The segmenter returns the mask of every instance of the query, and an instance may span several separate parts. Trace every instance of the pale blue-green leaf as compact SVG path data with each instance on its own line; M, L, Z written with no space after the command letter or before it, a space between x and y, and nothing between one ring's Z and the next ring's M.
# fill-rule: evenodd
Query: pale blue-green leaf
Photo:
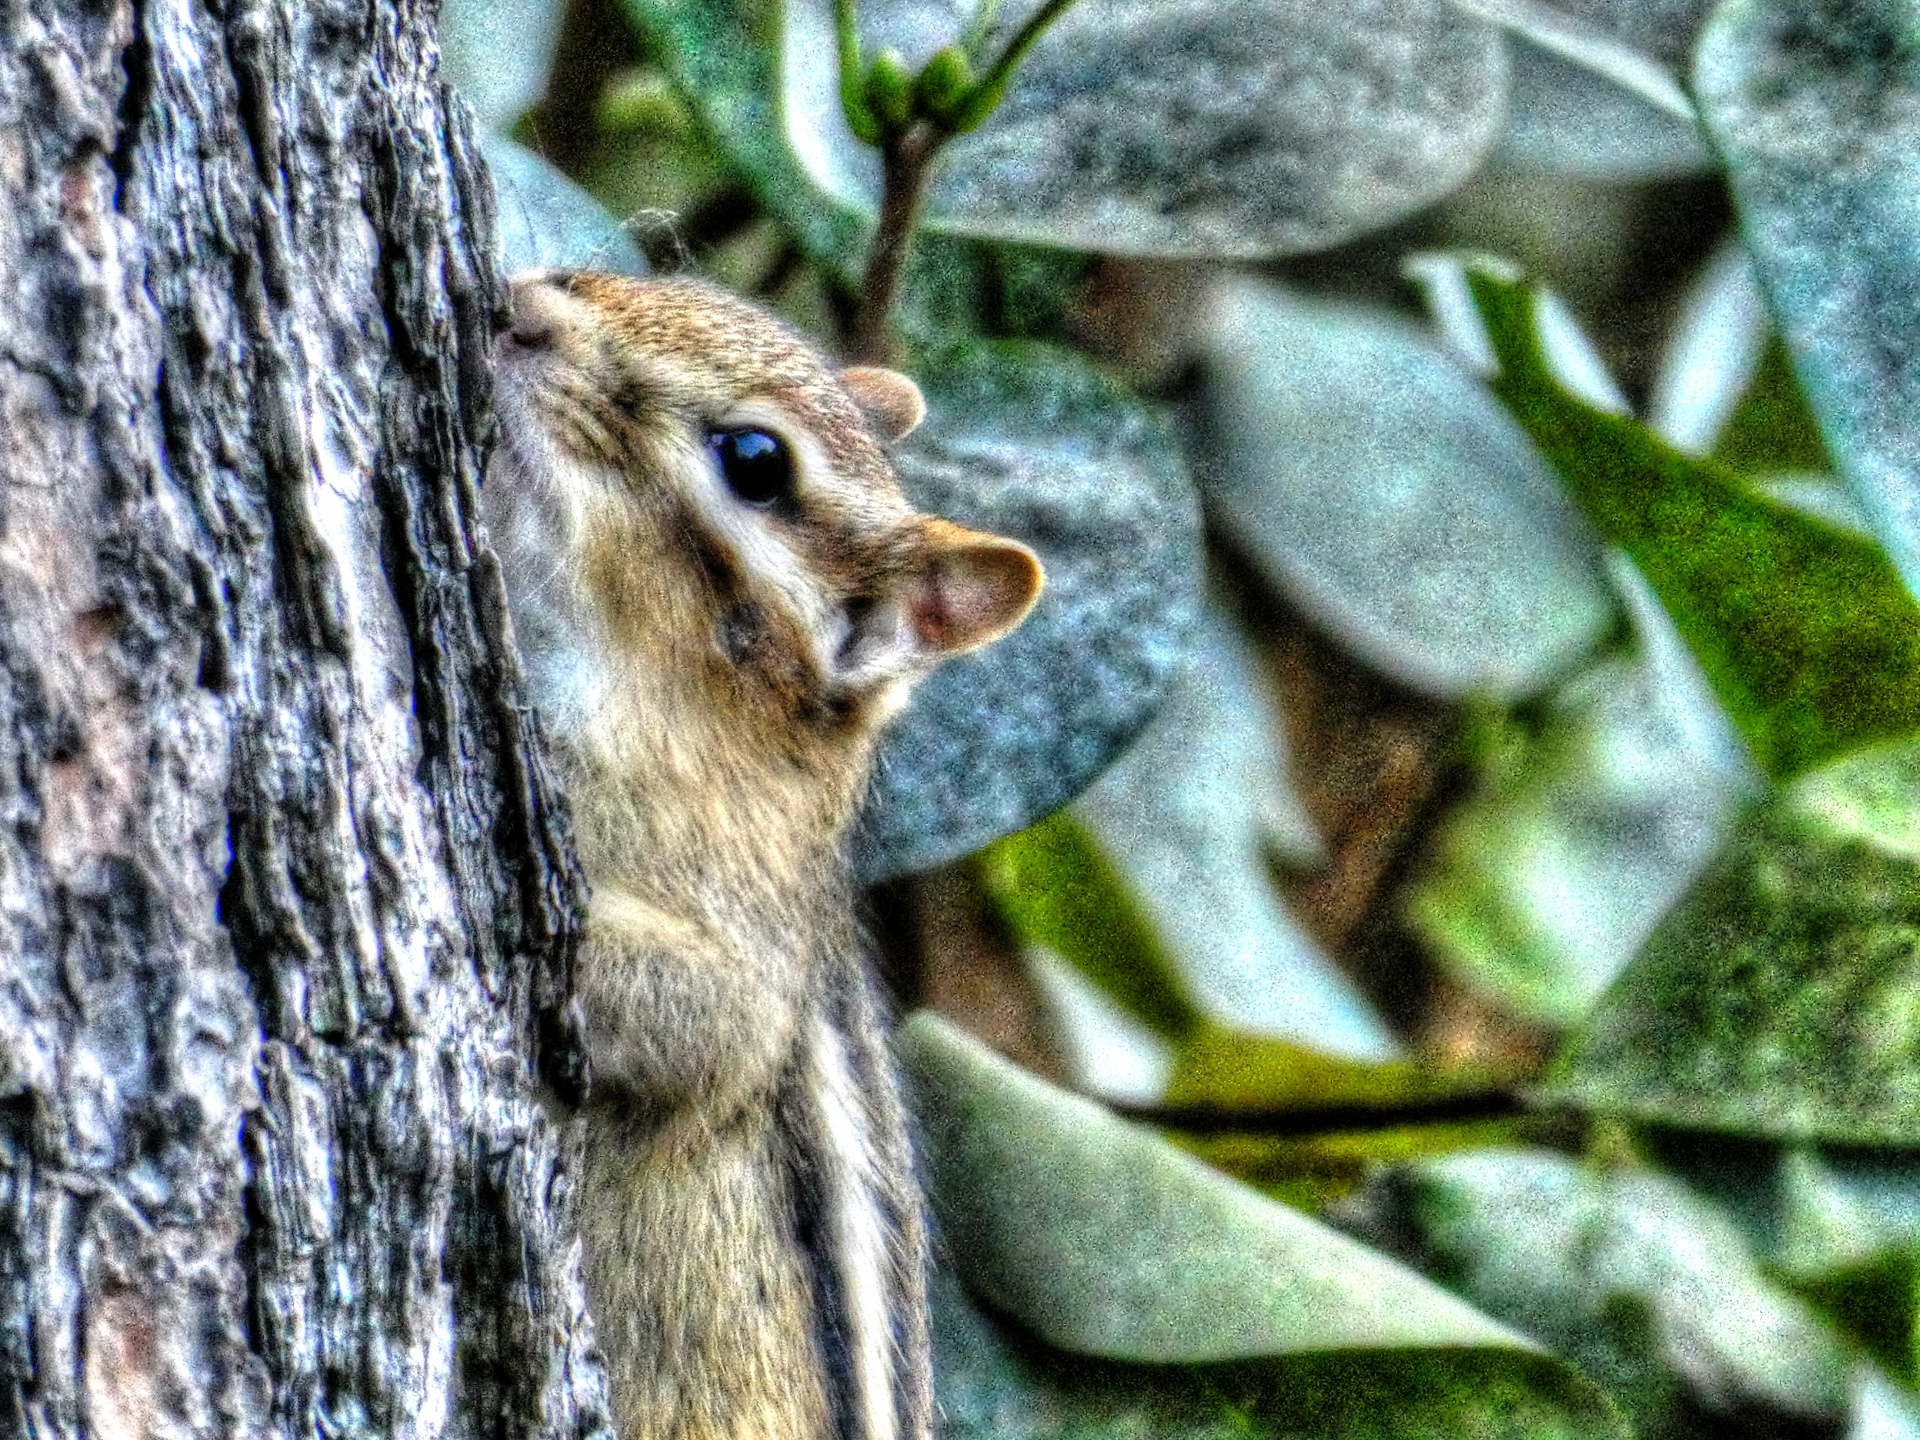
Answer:
M1679 81L1710 0L1562 0L1551 6L1534 0L1458 0L1468 12L1509 24L1515 35L1508 126L1496 156L1516 166L1600 180L1646 180L1701 171L1713 165Z
M1636 44L1661 27L1648 24L1644 11L1672 10L1673 6L1632 5L1624 8L1615 0L1549 4L1536 0L1452 0L1463 12L1507 29L1549 53L1565 59L1661 111L1690 125L1694 122L1694 108L1671 69L1659 55L1649 53ZM1693 0L1691 8L1699 11L1703 0Z
M484 130L504 130L543 98L555 51L563 6L560 0L445 0L439 11L440 73L472 108Z
M1850 1423L1844 1440L1920 1440L1920 1397L1897 1385L1878 1369L1864 1368L1856 1383Z
M1787 1274L1815 1275L1866 1262L1882 1252L1894 1249L1920 1250L1920 1157L1911 1153L1856 1150L1829 1152L1810 1146L1794 1146L1781 1157L1778 1179L1778 1223L1769 1260Z
M1653 1162L1720 1206L1740 1224L1761 1263L1774 1272L1790 1277L1812 1277L1852 1267L1896 1249L1920 1252L1920 1152L1777 1141L1675 1130L1642 1131Z
M1211 1016L1238 1031L1282 1036L1309 1048L1356 1059L1388 1059L1398 1050L1382 1021L1285 907L1271 880L1269 854L1311 862L1319 839L1288 779L1282 715L1255 672L1256 662L1225 617L1214 613L1205 622L1193 656L1154 722L1135 745L1077 802L1076 811L1137 895L1196 1002Z
M1587 1381L1551 1357L1505 1348L1327 1352L1206 1366L1133 1365L1062 1352L979 1310L949 1270L933 1275L930 1290L936 1393L942 1440L1397 1440L1625 1440L1625 1425Z
M1789 472L1755 478L1754 485L1759 492L1860 538L1872 540L1872 531L1865 515L1851 492L1842 487L1837 478L1829 474Z
M1551 291L1542 291L1537 295L1534 314L1535 326L1542 353L1553 376L1573 396L1606 413L1626 417L1632 408L1597 347L1562 299Z
M908 497L924 510L1025 541L1039 553L1047 572L1046 588L1032 616L1007 640L946 665L924 684L883 742L873 789L855 840L862 876L871 881L955 859L1050 812L1076 796L1153 715L1184 651L1199 599L1201 543L1197 500L1180 449L1151 411L1072 352L1038 345L982 344L935 356L916 370L929 405L927 422L896 449L895 460Z
M1469 278L1471 272L1483 269L1499 272L1516 281L1525 277L1521 267L1490 253L1417 252L1402 259L1401 272L1421 293L1439 346L1472 374L1488 380L1498 375L1499 364L1489 329L1478 307Z
M1553 10L1612 36L1679 74L1684 73L1699 34L1717 0L1550 0Z
M1510 261L1479 252L1418 252L1402 262L1403 273L1421 289L1439 341L1465 367L1488 381L1500 376L1492 335L1474 297L1471 279L1477 272L1512 285L1524 282L1524 272ZM1532 315L1534 336L1551 377L1570 394L1601 412L1621 416L1631 415L1631 406L1596 345L1562 299L1553 292L1538 289Z
M1616 574L1639 640L1634 653L1607 659L1557 691L1539 733L1506 745L1483 789L1450 815L1407 902L1408 921L1456 976L1521 1014L1564 1026L1587 1012L1725 840L1740 801L1758 791L1758 776L1692 657L1638 574L1616 557Z
M1911 0L1730 0L1717 9L1701 40L1693 81L1706 126L1728 165L1746 239L1831 452L1909 588L1920 593L1920 30Z
M1288 1207L1277 1205L1095 1105L1026 1074L944 1022L923 1012L901 1029L901 1056L923 1126L930 1199L954 1261L970 1288L1052 1346L1120 1361L1193 1364L1352 1348L1492 1347L1534 1351L1538 1347L1378 1253Z
M1497 161L1525 171L1546 171L1595 181L1646 181L1693 174L1712 167L1713 160L1695 125L1587 68L1519 39L1512 47L1511 96L1506 130L1494 154Z
M1647 1440L1697 1435L1692 1417L1703 1411L1752 1426L1748 1433L1781 1433L1769 1427L1832 1427L1845 1412L1850 1358L1801 1304L1767 1280L1735 1223L1673 1178L1651 1171L1604 1171L1548 1151L1512 1150L1458 1154L1417 1162L1389 1175L1358 1203L1347 1202L1362 1233L1377 1234L1419 1256L1423 1267L1489 1312L1543 1340L1608 1390Z
M1402 272L1421 289L1440 344L1467 368L1489 382L1498 378L1500 371L1492 334L1474 296L1472 277L1479 273L1516 286L1526 280L1524 270L1504 258L1476 252L1419 252L1402 261ZM1628 416L1633 409L1594 342L1558 293L1536 289L1532 313L1533 335L1551 377L1572 396L1609 415Z
M1660 360L1649 405L1648 422L1653 430L1686 454L1710 455L1741 399L1757 378L1770 323L1748 256L1738 244L1728 243L1714 256L1688 294Z
M1506 57L1498 32L1435 0L1082 0L1054 25L1021 65L1001 106L980 130L952 141L936 166L925 213L933 228L1107 253L1251 258L1323 249L1396 220L1451 191L1473 171L1497 135L1505 101ZM796 152L822 189L871 214L880 194L876 158L848 132L839 103L829 0L787 0L783 87L787 126ZM941 0L867 0L861 7L863 33L898 44L917 62L944 33L956 39L961 17Z
M1594 535L1562 495L1554 475L1511 419L1462 366L1411 326L1377 311L1299 297L1262 283L1241 279L1223 287L1210 342L1208 408L1218 457L1207 473L1220 524L1269 579L1362 659L1427 693L1451 700L1476 691L1511 698L1532 693L1566 672L1605 630L1613 614Z
M1853 754L1799 779L1741 828L1736 842L1665 922L1569 1045L1544 1091L1555 1102L1672 1126L1785 1139L1902 1146L1920 1145L1920 814L1920 744L1900 742Z
M1820 838L1846 843L1857 843L1920 865L1920 746L1902 742L1854 754L1805 779L1784 798L1782 807L1787 817L1812 821Z
M1025 947L1022 955L1047 1011L1069 1082L1080 1092L1121 1104L1149 1105L1162 1101L1175 1067L1173 1044L1132 1014L1079 969L1043 944Z
M644 257L628 232L588 194L538 155L499 135L482 135L480 142L497 190L502 273L549 267L590 268L640 276L648 271Z

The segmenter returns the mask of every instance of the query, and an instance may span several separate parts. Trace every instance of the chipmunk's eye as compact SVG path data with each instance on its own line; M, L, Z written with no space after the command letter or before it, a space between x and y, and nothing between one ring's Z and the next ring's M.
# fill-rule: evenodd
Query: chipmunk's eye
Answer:
M708 442L728 488L743 502L759 507L769 507L793 497L794 468L791 454L786 444L775 435L757 427L716 431L710 434Z

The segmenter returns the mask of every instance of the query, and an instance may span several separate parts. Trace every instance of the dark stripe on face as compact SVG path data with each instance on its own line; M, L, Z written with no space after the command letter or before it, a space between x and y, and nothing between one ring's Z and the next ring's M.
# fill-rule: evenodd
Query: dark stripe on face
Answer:
M677 522L686 539L686 548L711 600L713 648L728 667L736 687L751 692L752 702L766 706L774 724L838 726L850 712L846 701L832 693L816 667L813 637L787 612L758 598L743 563L722 540L708 532L678 506Z

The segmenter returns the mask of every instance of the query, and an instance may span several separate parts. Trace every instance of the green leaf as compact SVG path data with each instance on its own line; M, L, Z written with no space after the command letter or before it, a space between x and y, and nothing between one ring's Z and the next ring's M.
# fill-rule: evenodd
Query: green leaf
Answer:
M482 135L479 142L497 189L503 273L546 267L587 267L635 275L647 274L647 264L633 238L593 197L536 154L499 135Z
M1336 1208L1388 1165L1460 1151L1519 1144L1538 1134L1525 1116L1498 1117L1399 1124L1368 1123L1358 1128L1324 1130L1298 1135L1239 1130L1171 1131L1170 1138L1182 1149L1277 1200L1314 1213Z
M980 129L949 142L933 177L926 212L929 227L983 237L1135 255L1258 256L1324 249L1397 220L1455 188L1472 172L1499 131L1506 59L1498 33L1433 0L1081 0L1050 28L1015 71L1005 97ZM788 0L783 101L794 148L818 186L849 208L875 214L880 190L876 157L847 128L832 67L820 62L833 46L830 0ZM862 0L862 39L900 49L912 64L924 62L965 28L957 7L930 0Z
M1605 412L1575 397L1555 375L1539 326L1539 296L1522 282L1480 265L1468 277L1499 367L1492 388L1558 469L1575 499L1605 535L1626 550L1658 594L1766 771L1784 780L1867 743L1920 731L1920 610L1881 551L1868 541L1762 495L1713 462L1687 457L1629 418Z
M1834 468L1804 394L1795 377L1785 345L1775 337L1763 350L1757 374L1713 447L1713 458L1731 469L1750 475L1800 471L1827 472Z
M1214 307L1206 402L1214 459L1205 474L1220 523L1268 579L1361 659L1427 694L1452 700L1476 693L1511 699L1535 692L1567 671L1606 632L1614 613L1594 537L1518 427L1452 357L1403 320L1359 305L1305 299L1263 282L1241 280L1222 286Z
M1569 1045L1543 1097L1555 1103L1689 1128L1865 1144L1920 1145L1920 746L1909 744L1865 752L1805 778L1745 825L1735 845L1665 922Z
M1909 0L1734 0L1717 8L1701 39L1693 77L1704 120L1729 169L1745 237L1825 436L1842 473L1910 588L1920 593L1920 210L1920 37Z
M1857 1263L1794 1281L1794 1290L1834 1324L1838 1330L1873 1356L1893 1377L1910 1386L1916 1382L1916 1318L1920 1316L1920 1255L1910 1248L1896 1248Z
M1532 1341L1492 1321L1394 1262L1303 1215L1268 1201L1093 1105L1026 1075L939 1020L923 1013L903 1027L900 1050L924 1127L930 1198L955 1261L970 1289L1050 1348L1139 1365L1208 1366L1346 1351L1424 1352L1428 1368L1487 1351L1508 1358L1543 1355ZM1583 1388L1570 1371L1550 1379L1565 1398ZM1588 1399L1576 1407L1606 1432L1604 1409ZM1322 1394L1338 1387L1337 1371L1328 1374Z
M1364 1110L1403 1107L1488 1094L1501 1078L1489 1073L1441 1073L1406 1058L1367 1062L1326 1055L1279 1038L1241 1034L1219 1028L1206 1028L1189 1038L1180 1049L1164 1103L1168 1106L1227 1112L1272 1112L1298 1108Z
M1480 1148L1518 1139L1526 1120L1514 1108L1514 1088L1522 1075L1482 1069L1442 1072L1407 1059L1366 1063L1324 1055L1281 1040L1208 1027L1181 1044L1162 1103L1176 1143L1209 1164L1290 1203L1317 1208L1354 1190L1383 1164L1464 1148Z
M1204 1024L1204 1017L1187 995L1185 984L1127 886L1077 821L1062 811L993 844L979 859L980 874L997 908L1021 942L1048 947L1089 978L1131 1014L1161 1034L1177 1038L1193 1033Z
M1198 606L1201 546L1198 506L1180 449L1152 411L1073 352L1036 344L967 345L932 356L915 369L929 406L927 421L892 452L904 489L917 506L961 523L1024 540L1042 557L1048 582L1036 609L1014 634L985 651L948 663L917 689L907 710L883 740L872 794L855 841L863 877L883 878L955 859L1056 809L1077 794L1149 721L1181 661Z
M1697 1416L1713 1416L1745 1433L1792 1433L1798 1427L1834 1427L1845 1411L1849 1357L1797 1300L1766 1280L1734 1222L1671 1177L1647 1171L1606 1171L1542 1150L1500 1150L1423 1160L1391 1173L1351 1209L1364 1233L1379 1233L1418 1258L1422 1268L1491 1313L1547 1342L1607 1390L1646 1440L1676 1440L1701 1433Z
M1550 1357L1506 1349L1383 1351L1300 1355L1261 1361L1187 1366L1135 1365L1062 1352L1039 1341L1012 1322L991 1318L972 1303L950 1272L938 1271L931 1288L937 1403L944 1440L1118 1440L1122 1437L1164 1436L1192 1440L1432 1440L1620 1440L1624 1425L1588 1383Z

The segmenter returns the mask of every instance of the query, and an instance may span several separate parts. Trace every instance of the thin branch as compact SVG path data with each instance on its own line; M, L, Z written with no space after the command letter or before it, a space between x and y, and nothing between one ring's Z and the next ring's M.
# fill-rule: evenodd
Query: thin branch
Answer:
M850 339L850 358L860 363L883 363L888 357L891 315L898 296L905 265L924 198L926 174L932 157L948 135L925 122L918 122L904 134L888 140L883 151L884 185L881 212L864 274Z
M1071 0L1046 0L1027 20L952 117L917 118L903 131L880 134L884 182L880 216L864 274L850 339L850 358L866 363L884 362L889 348L889 326L921 208L930 164L938 149L954 135L975 129L1000 102L1015 67L1050 26L1075 2ZM851 0L836 0L842 74L843 104L857 133L865 123L878 129L883 122L867 108ZM981 13L991 17L993 0L983 0Z
M1541 1113L1521 1091L1508 1087L1494 1087L1397 1102L1327 1104L1291 1107L1231 1108L1212 1105L1109 1105L1116 1114L1136 1122L1197 1135L1247 1134L1274 1137L1296 1137L1358 1131L1373 1131L1417 1125L1511 1118Z
M1046 31L1076 0L1046 0L1027 21L995 62L987 69L955 124L955 129L962 132L975 128L997 106L1007 87L1014 69Z
M839 91L843 110L850 127L861 140L873 144L879 134L879 127L865 100L865 79L853 0L835 0L836 37L839 72Z
M976 58L990 33L998 11L998 0L979 0L979 4L960 44L970 60Z
M800 269L807 257L805 252L797 243L783 236L773 258L761 275L750 287L749 293L762 299L775 299Z

